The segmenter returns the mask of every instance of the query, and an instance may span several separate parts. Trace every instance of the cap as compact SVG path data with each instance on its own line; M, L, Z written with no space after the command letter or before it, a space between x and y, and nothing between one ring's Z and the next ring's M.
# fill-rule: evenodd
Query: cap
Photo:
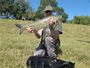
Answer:
M50 6L46 6L45 11L46 11L48 10L53 11L53 8Z

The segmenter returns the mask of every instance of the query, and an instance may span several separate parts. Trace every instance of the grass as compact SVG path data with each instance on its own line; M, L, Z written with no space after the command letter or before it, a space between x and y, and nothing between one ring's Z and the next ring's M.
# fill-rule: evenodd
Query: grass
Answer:
M14 25L18 23L21 24L30 23L30 21L13 20L7 19L0 19L0 68L26 68L26 62L30 55L31 57L35 50L37 48L40 41L40 39L38 39L33 35L35 34L31 34L26 31L24 31L22 35L19 35L19 29ZM60 48L57 51L57 57L62 60L66 61L70 61L74 63L75 63L75 68L89 68L90 66L90 26L82 25L72 24L68 24L62 23L63 33L62 35L58 35L60 36L61 44Z

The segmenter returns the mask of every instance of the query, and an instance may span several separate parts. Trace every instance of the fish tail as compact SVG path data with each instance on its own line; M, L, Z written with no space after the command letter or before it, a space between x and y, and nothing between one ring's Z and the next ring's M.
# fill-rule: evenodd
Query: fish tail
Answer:
M15 24L19 29L20 27L20 34L19 32L20 36L25 29L25 26L24 28L22 24Z

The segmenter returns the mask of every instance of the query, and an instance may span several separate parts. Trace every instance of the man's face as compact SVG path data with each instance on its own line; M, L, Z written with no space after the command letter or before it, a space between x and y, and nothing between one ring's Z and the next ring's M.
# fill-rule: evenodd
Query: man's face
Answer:
M45 12L46 17L53 15L54 11L48 11L50 10L46 11Z

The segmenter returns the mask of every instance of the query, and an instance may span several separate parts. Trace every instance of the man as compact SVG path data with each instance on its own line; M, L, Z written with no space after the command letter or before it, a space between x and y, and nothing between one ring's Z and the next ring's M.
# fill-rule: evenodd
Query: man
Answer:
M40 32L37 31L32 29L31 27L26 28L27 31L31 33L34 33L37 38L41 38L41 41L38 48L36 48L36 50L33 55L34 56L47 56L56 58L56 54L55 51L59 48L60 44L59 34L62 34L62 31L61 22L56 22L56 20L50 19L49 23L48 21L49 25L49 28L46 28L44 29ZM45 13L46 17L50 16L54 14L53 8L50 6L46 6L45 11ZM51 22L54 21L53 23Z

